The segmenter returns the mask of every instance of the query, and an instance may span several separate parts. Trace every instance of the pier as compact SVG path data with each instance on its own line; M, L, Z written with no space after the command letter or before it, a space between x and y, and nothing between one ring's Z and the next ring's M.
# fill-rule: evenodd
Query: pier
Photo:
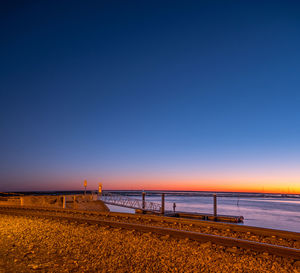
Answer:
M142 194L142 200L137 199L133 198L127 196L114 193L104 192L98 198L106 204L134 209L135 213L142 214L158 214L163 216L181 218L203 220L222 222L241 223L245 220L243 216L219 215L217 213L217 196L215 193L213 196L213 208L214 212L213 214L205 213L190 212L172 211L165 210L165 193L161 193L161 204L153 202L146 201L146 194L144 191Z

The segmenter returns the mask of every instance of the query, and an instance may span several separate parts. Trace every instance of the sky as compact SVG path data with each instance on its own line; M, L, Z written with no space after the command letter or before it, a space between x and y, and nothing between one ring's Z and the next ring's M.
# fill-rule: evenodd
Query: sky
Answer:
M87 179L89 189L96 189L100 181L105 189L242 191L300 193L300 3L295 1L85 1L8 1L0 5L0 191L63 190L83 189L83 181Z

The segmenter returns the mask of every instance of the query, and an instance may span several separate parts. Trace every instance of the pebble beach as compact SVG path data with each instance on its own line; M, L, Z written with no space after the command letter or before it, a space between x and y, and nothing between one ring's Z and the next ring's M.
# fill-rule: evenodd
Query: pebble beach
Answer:
M162 236L150 233L144 233L119 229L101 227L96 225L80 224L69 222L25 217L2 215L0 219L0 272L108 272L296 272L300 272L300 263L291 259L279 257L272 255L234 248L227 248L209 243L201 243L185 239L180 240L167 236Z

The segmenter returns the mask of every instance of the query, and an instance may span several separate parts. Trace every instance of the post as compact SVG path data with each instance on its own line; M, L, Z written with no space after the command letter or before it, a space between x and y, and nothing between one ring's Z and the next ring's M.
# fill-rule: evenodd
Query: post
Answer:
M101 197L102 193L102 183L99 183L98 186L98 197L100 195Z
M24 206L24 197L20 197L20 205L23 206Z
M86 190L87 184L87 180L84 180L84 184L85 190L84 195L86 195Z
M66 196L64 194L63 199L63 208L66 208Z
M143 190L142 195L142 208L144 212L145 206L145 196L146 194Z
M161 214L163 214L164 216L165 208L165 193L162 193L161 206Z
M217 213L217 195L215 194L213 194L214 204L214 215L216 221Z

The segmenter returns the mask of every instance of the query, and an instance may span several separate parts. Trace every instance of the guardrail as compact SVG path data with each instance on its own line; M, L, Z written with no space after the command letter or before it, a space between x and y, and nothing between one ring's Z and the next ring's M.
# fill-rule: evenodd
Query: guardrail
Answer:
M161 211L161 205L157 203L146 201L136 199L128 197L128 196L121 195L109 193L105 192L107 193L102 193L99 197L104 203L113 205L118 206L120 206L134 209L138 209L146 211L151 211L156 213L160 213Z

